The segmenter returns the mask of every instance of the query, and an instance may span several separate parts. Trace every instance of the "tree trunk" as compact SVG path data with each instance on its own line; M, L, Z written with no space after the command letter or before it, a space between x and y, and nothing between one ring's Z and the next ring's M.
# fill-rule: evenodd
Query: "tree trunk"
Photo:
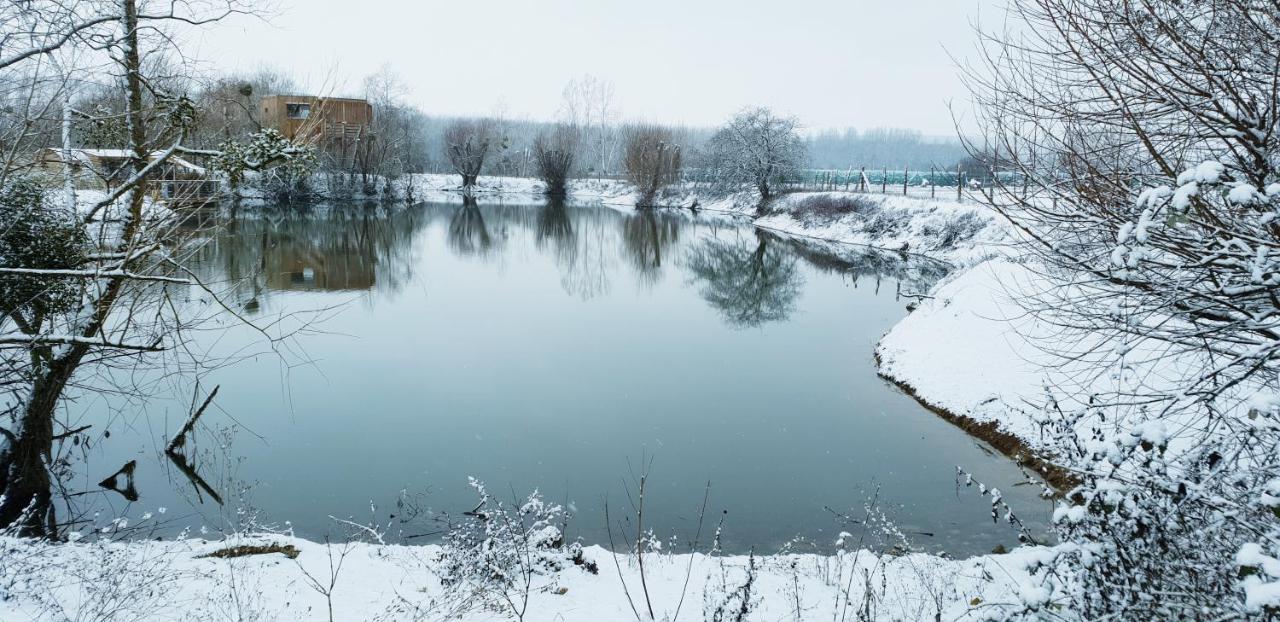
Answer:
M80 357L72 356L54 360L46 374L36 379L16 433L0 465L0 526L13 527L21 537L52 537L56 535L56 521L52 497L52 484L48 468L51 460L53 439L53 419L64 389Z
M87 344L67 345L60 356L55 358L51 349L38 358L49 362L43 369L33 364L32 387L17 430L9 442L9 450L0 456L0 527L16 526L19 535L56 537L56 520L52 498L52 481L49 470L53 440L53 422L65 388L90 349ZM147 161L145 121L142 112L143 83L140 74L140 56L138 48L138 17L135 0L121 0L121 21L125 32L123 67L126 73L127 93L126 119L130 138L130 175L144 167ZM93 302L94 314L78 329L81 336L92 337L100 333L123 288L124 279L117 277L110 279L98 299ZM141 226L147 179L137 180L126 196L129 208L118 247L122 252L132 249ZM32 330L37 334L42 328L36 325Z

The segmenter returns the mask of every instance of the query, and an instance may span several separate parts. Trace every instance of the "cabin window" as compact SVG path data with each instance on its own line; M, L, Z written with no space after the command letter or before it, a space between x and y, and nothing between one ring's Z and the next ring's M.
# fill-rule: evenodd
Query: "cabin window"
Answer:
M286 106L286 113L288 118L293 119L309 119L311 108L310 104L292 103L288 103Z

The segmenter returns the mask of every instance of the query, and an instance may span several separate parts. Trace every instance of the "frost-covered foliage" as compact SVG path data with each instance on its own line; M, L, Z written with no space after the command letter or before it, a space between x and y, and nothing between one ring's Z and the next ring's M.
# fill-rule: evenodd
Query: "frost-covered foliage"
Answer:
M799 200L791 209L793 216L802 222L807 224L827 222L848 214L855 213L870 215L878 213L881 207L879 203L865 196L850 194L819 193Z
M211 159L212 168L227 175L230 182L234 185L241 183L247 171L258 171L277 163L279 168L287 169L294 174L304 174L315 166L316 160L314 150L297 144L287 138L276 129L266 128L250 135L247 142L227 141L221 144L217 152Z
M1280 525L1276 495L1280 474L1280 222L1280 12L1271 1L1209 0L1146 2L1024 0L1015 4L1029 39L995 43L989 75L973 75L992 138L1004 163L1030 179L1030 189L995 188L989 201L1036 242L1030 246L1043 276L1063 286L1027 303L1042 322L1088 336L1090 351L1073 353L1074 361L1093 361L1093 375L1049 388L1042 420L1054 440L1055 459L1073 471L1078 483L1053 516L1063 545L1031 563L1038 579L1024 587L1022 600L1033 617L1062 608L1086 619L1227 619L1280 614Z
M795 172L806 160L806 147L798 132L799 124L795 118L778 116L768 109L760 107L743 110L716 132L708 142L705 166L713 179L713 188L726 193L738 192L744 186L750 186L758 192L762 201L766 201L774 195L778 180Z
M467 513L464 521L452 527L442 539L438 573L443 586L454 588L464 603L495 608L518 618L523 618L531 592L550 587L538 583L554 581L556 573L583 561L581 544L575 542L566 544L563 529L569 517L560 505L546 503L536 490L516 506L509 505L490 496L482 482L472 479L470 483L479 496L479 505Z
M88 243L86 234L68 211L46 204L45 191L38 183L28 178L18 178L0 189L0 267L45 270L75 269L82 263ZM42 316L67 310L79 302L79 283L74 279L17 273L0 273L0 311L7 315L29 316L34 313Z
M247 142L231 141L223 142L211 156L211 168L226 175L229 183L234 187L241 186L249 172L258 173L252 178L262 193L284 203L289 203L309 193L308 180L318 161L314 149L295 143L275 129L267 128L249 135Z

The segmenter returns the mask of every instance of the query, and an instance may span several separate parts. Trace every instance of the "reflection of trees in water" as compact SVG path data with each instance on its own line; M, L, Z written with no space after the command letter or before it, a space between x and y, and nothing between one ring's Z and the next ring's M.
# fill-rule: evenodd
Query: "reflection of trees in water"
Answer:
M543 249L549 244L553 245L558 255L574 250L574 231L564 197L560 196L548 197L548 203L538 210L536 221L536 239L538 248Z
M232 218L198 251L204 278L228 282L234 292L234 298L248 311L255 311L265 293L274 290L353 291L368 290L397 291L412 278L411 241L426 220L417 209L389 209L359 206L342 206L317 210L268 210L249 218Z
M464 197L464 204L453 215L449 223L447 238L450 248L456 253L462 255L484 255L490 252L494 246L493 239L489 232L480 209L475 199L471 197Z
M872 279L878 294L883 279L895 281L895 292L899 293L904 286L910 293L925 293L951 270L948 265L939 261L916 255L907 255L866 246L832 243L824 243L761 232L785 247L815 268L824 272L841 274L851 278L855 288L863 277Z
M797 269L797 259L786 248L771 242L771 236L757 229L754 242L738 236L733 239L709 238L691 250L687 259L693 282L701 286L700 293L709 304L720 312L728 324L737 327L754 327L770 322L786 320L794 309L804 280Z
M615 212L602 207L587 207L567 210L575 231L571 244L565 246L563 252L558 251L556 257L561 276L560 280L562 287L566 292L577 295L585 300L607 292L610 288L609 278L616 256L613 220L619 217Z
M678 240L682 221L681 217L665 214L659 215L653 210L643 210L634 215L627 216L623 222L623 248L625 255L636 272L638 280L642 285L652 285L660 278L664 260L670 253L670 247Z

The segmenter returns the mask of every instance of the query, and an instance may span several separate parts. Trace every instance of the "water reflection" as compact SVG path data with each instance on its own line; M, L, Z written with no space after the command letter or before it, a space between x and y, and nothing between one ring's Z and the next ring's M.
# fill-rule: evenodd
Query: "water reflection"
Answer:
M475 198L471 197L465 197L463 206L455 212L449 222L448 235L449 246L456 253L460 255L486 255L493 249L494 243L487 227L482 213Z
M236 302L246 311L257 311L271 291L355 292L376 289L393 293L412 279L414 263L411 254L411 242L428 221L419 210L390 210L357 205L310 210L267 210L253 215L230 218L217 234L198 250L198 269L207 282L227 282L232 290L223 294L225 299Z
M770 236L785 246L787 250L822 272L839 274L850 280L856 288L863 279L870 279L878 293L882 282L888 281L894 283L896 293L922 293L927 291L950 271L950 267L945 263L920 256L910 255L863 246L828 243L813 240L783 237L761 231L760 234Z
M651 285L659 280L663 268L664 254L670 255L671 249L679 240L681 227L686 223L685 219L669 213L659 215L653 210L645 209L634 215L627 216L623 221L623 248L640 284Z
M742 237L731 239L710 238L690 252L689 267L693 281L699 285L701 295L706 302L721 313L727 324L736 327L756 327L765 323L786 320L794 309L804 280L797 270L795 256L779 248L776 243L771 244L771 235L757 229L753 239Z
M536 222L536 238L539 248L544 248L549 245L553 246L557 254L563 255L568 252L572 252L575 243L573 223L570 217L564 197L557 196L548 198L548 203L538 211Z
M222 386L216 411L200 423L205 442L137 466L139 510L190 505L208 524L235 519L246 498L269 521L290 520L299 534L318 538L334 527L329 515L366 520L371 500L391 509L399 490L430 490L430 510L455 512L473 507L467 476L522 493L537 487L549 498L577 504L575 528L588 543L606 542L600 499L614 494L629 457L660 453L651 520L663 530L688 528L690 486L713 479L716 516L729 516L728 547L741 552L801 535L834 542L827 507L860 507L884 482L883 505L906 530L931 532L952 550L979 552L1008 541L979 497L951 495L957 463L1004 487L1019 476L1015 467L974 447L971 440L880 380L868 352L904 311L896 287L919 291L945 271L941 264L853 247L821 246L775 235L723 216L670 211L627 212L560 201L520 205L470 201L390 210L344 207L301 212L268 210L233 219L198 252L208 282L238 282L238 303L263 305L263 314L305 314L368 289L364 304L344 305L298 344L313 364L285 370L277 358L251 356L262 336L243 327L194 335L190 345L241 361L210 373L206 380ZM138 457L139 447L163 447L172 433L149 425L189 411L193 397L184 391L157 397L148 425L113 432L99 460L112 469ZM104 420L112 414L111 396L89 395L75 405ZM253 432L235 445L229 440L237 429Z

